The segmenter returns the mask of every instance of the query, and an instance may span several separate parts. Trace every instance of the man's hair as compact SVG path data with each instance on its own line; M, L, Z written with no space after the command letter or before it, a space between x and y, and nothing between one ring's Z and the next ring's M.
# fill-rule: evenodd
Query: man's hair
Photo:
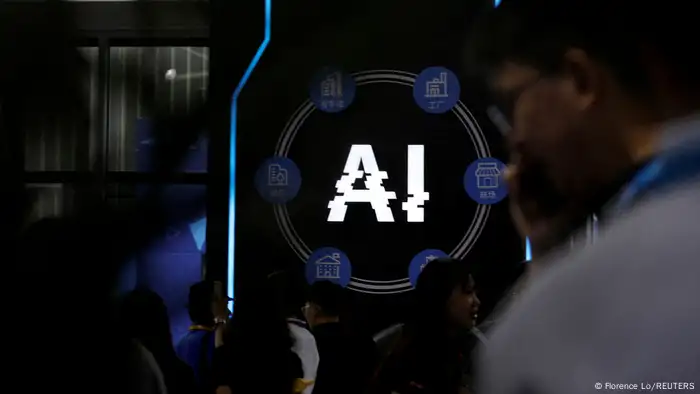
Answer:
M214 299L214 284L209 281L202 281L192 285L189 290L188 299L188 311L191 321L196 324L213 324L214 316L212 310L212 303Z
M344 289L340 286L329 281L319 281L312 284L309 290L308 301L319 306L322 314L331 317L335 317L340 315L344 302Z
M693 10L688 6L694 2L668 3L620 0L503 0L500 6L485 11L472 30L466 47L465 60L470 72L488 76L507 61L532 66L545 73L557 73L565 52L568 48L579 48L608 66L625 88L635 93L650 94L648 73L645 69L646 59L653 58L660 59L678 84L700 86L698 71L700 59L694 52L692 38L696 36Z
M274 294L274 298L280 307L286 317L300 317L301 310L306 300L307 285L305 279L301 270L281 270L273 272L267 276L267 285Z
M448 327L447 310L447 304L455 288L468 289L473 278L472 267L468 263L447 257L433 260L424 267L419 276L413 294L413 301L412 310L408 325L409 331L414 331L419 335L430 336L434 333L444 334Z

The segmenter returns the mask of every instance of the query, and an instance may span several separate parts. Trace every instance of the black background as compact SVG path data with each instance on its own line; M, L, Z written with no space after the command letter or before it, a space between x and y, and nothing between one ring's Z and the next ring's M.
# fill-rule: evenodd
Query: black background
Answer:
M409 260L422 249L435 248L450 252L468 228L476 208L462 187L462 177L467 165L477 157L468 134L452 113L437 115L424 113L413 101L411 87L383 84L358 87L354 103L345 111L337 114L313 113L301 129L290 149L289 157L297 163L302 173L302 187L298 196L287 205L296 230L310 248L336 246L347 253L353 266L353 276L376 280L406 278ZM308 84L314 72L324 66L337 66L348 72L389 69L418 73L428 66L445 66L458 74L461 80L461 100L469 107L486 135L493 156L505 160L502 139L485 116L480 84L459 74L465 31L481 4L440 0L431 2L428 9L394 1L376 3L357 1L344 12L341 4L326 5L312 1L290 1L273 9L273 29L271 43L239 99L237 186L236 278L237 294L253 290L258 279L278 268L303 269L303 263L288 246L276 223L272 207L258 196L253 181L255 172L263 160L273 155L276 143L288 119L308 97ZM390 173L384 187L397 193L397 199L391 203L395 223L378 223L369 204L350 204L344 223L326 223L328 202L335 194L334 182L340 177L351 144L372 144L380 169ZM522 241L512 228L505 200L493 208L485 229L465 260L476 267L484 312L491 308L511 271L524 257ZM426 159L426 190L432 194L425 206L425 223L408 223L399 203L405 198L406 152L407 144L424 144ZM372 295L353 293L353 323L357 328L375 331L402 317L410 292L399 295Z
M288 204L293 223L299 234L312 249L326 245L335 246L347 253L353 266L353 276L373 280L391 280L407 278L407 264L415 254L426 248L440 249L449 253L464 235L476 210L476 205L465 193L462 186L462 176L466 167L476 156L468 133L453 113L438 115L427 114L414 103L411 87L392 84L375 84L358 87L354 104L343 113L327 114L317 111L311 115L292 145L289 155L300 167L303 176L302 189L297 199ZM374 211L369 203L349 203L344 223L327 223L327 204L336 194L335 183L341 175L350 147L354 144L371 144L380 169L388 173L389 178L383 182L385 189L396 192L398 199L390 201L395 223L378 223ZM401 203L406 200L407 144L425 144L425 190L432 194L424 206L425 223L406 223L406 212L401 209ZM358 179L353 187L363 189L363 182ZM312 153L305 147L315 147Z

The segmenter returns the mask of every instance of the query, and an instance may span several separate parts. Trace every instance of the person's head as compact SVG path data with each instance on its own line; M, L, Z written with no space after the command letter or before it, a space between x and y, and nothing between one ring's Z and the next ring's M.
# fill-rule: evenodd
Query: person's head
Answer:
M344 289L340 286L329 281L319 281L311 284L307 298L307 302L304 308L304 315L311 328L323 323L334 322L338 322L344 299Z
M415 289L414 298L415 302L412 323L418 330L431 331L447 331L472 328L475 324L476 318L480 303L475 290L475 283L468 265L463 262L449 258L439 258L427 264L419 276Z
M301 310L306 300L306 294L308 290L308 286L302 272L290 270L281 270L270 273L267 277L267 286L271 290L278 301L280 307L283 314L287 317L301 318Z
M201 281L191 286L189 290L188 299L188 311L190 318L193 323L207 326L214 324L215 312L226 308L227 298L220 298L223 296L217 293L217 282L209 281Z
M574 199L592 201L604 186L652 154L658 137L658 123L673 117L683 116L700 109L700 59L694 52L691 37L695 36L694 12L685 4L616 0L503 0L500 6L487 12L470 36L465 59L471 68L489 81L498 106L512 126L508 136L512 164L517 170L520 193L531 193L553 215Z
M238 366L227 371L227 380L235 384L231 387L234 392L259 389L263 392L289 392L293 380L302 376L295 376L289 380L290 367L287 363L294 340L290 332L287 320L276 292L267 278L250 278L259 284L247 292L242 292L236 295L236 306L231 320L225 333L223 350L232 364ZM270 370L263 381L249 378L262 370Z
M156 293L147 289L135 289L122 298L118 312L120 327L130 338L138 340L159 359L165 355L170 356L173 351L171 334L167 309L163 299Z

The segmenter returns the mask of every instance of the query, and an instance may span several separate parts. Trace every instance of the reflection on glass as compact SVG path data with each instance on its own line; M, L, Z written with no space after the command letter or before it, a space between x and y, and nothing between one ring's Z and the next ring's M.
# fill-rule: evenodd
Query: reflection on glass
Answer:
M182 109L186 111L203 101L206 97L208 78L208 47L113 47L110 51L109 160L108 165L110 170L125 171L148 171L150 164L148 158L151 145L149 114L143 102L143 98L146 94L155 93L156 105L172 112ZM191 158L182 170L186 172L199 172L207 170L202 163L206 163L206 141L201 141L191 149ZM154 80L153 92L147 92L143 81ZM136 89L130 90L125 80L135 81Z
M201 215L193 220L168 227L161 237L152 243L150 247L142 251L131 261L125 265L120 276L119 290L123 292L129 291L137 287L146 287L156 292L164 299L170 315L174 341L178 341L186 332L190 323L186 310L188 290L191 285L203 279L203 263L206 250L206 216L203 211ZM179 185L167 185L166 196L163 206L171 206L176 208L189 197L206 192L206 185ZM108 198L114 204L131 204L147 185L110 185Z
M85 99L89 110L89 130L85 130L86 125L82 124L78 119L61 122L45 119L35 126L28 129L25 138L25 170L30 171L65 171L88 170L94 150L94 137L97 130L96 119L98 88L97 72L98 68L98 47L84 47L78 49L88 63L90 72L85 80L86 90L86 95Z
M38 221L45 218L58 217L68 214L72 211L73 199L74 194L72 188L68 185L57 183L53 184L31 184L25 185L33 198L33 203L29 213L28 224Z
M532 259L532 255L531 244L529 238L526 238L525 243L526 243L525 248L525 260L527 261L531 261Z

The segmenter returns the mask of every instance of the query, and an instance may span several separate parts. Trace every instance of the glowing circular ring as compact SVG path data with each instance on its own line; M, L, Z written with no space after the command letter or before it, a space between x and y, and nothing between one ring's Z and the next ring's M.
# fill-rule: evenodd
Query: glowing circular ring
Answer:
M299 130L306 120L316 109L314 105L310 100L306 100L294 113L285 126L277 142L274 156L287 157L291 145ZM357 86L381 83L388 83L401 85L413 88L417 74L394 70L372 70L352 74ZM408 277L389 281L378 281L352 277L348 288L358 292L373 294L391 294L402 293L413 289ZM273 206L277 223L287 242L294 252L305 263L312 252L297 233L292 223L286 205L278 204ZM475 215L467 231L456 247L449 254L452 258L461 259L468 254L483 230L489 216L491 206L487 205L478 205ZM460 100L451 111L455 114L469 134L477 154L479 158L490 157L490 151L482 130L469 110Z

